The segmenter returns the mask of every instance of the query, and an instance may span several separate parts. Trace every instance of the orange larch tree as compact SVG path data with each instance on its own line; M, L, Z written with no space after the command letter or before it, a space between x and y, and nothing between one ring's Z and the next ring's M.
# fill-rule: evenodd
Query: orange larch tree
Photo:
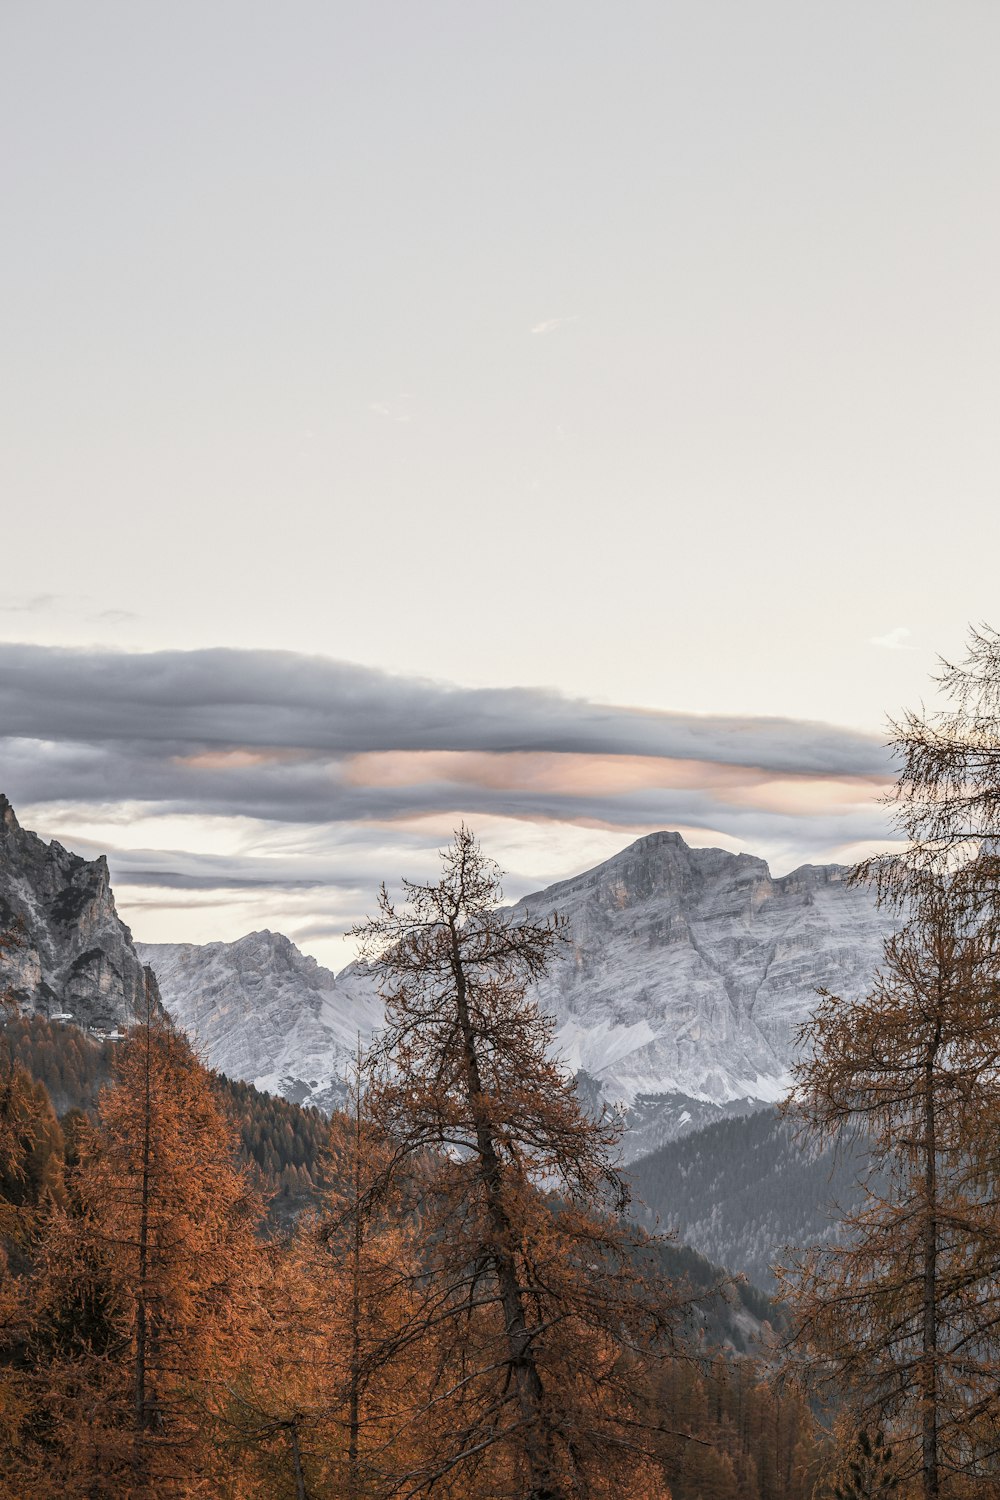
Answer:
M628 1194L613 1164L616 1128L584 1114L570 1079L550 1055L553 1027L528 997L528 984L543 973L560 938L558 923L530 924L502 907L498 871L464 827L444 855L444 874L436 885L405 882L406 904L397 908L382 889L378 916L356 929L386 1004L386 1026L369 1057L366 1107L415 1183L421 1264L423 1383L411 1393L415 1411L438 1431L434 1449L398 1479L402 1492L560 1500L571 1495L658 1495L665 1492L650 1450L643 1358L669 1341L679 1300L657 1271L655 1247L624 1225Z
M833 1136L857 1131L869 1146L871 1166L861 1207L847 1216L838 1242L810 1251L786 1276L786 1289L796 1316L795 1341L851 1407L859 1425L890 1433L899 1481L917 1480L925 1500L953 1493L994 1495L1000 1480L1000 1165L996 1144L1000 1099L1000 960L991 925L981 926L948 882L925 870L909 882L916 909L901 931L886 942L883 966L869 995L854 1001L826 994L804 1032L805 1052L788 1105L813 1129Z
M118 1050L113 1084L101 1093L98 1124L85 1138L69 1211L54 1216L41 1250L36 1309L40 1346L53 1370L49 1471L60 1495L151 1497L213 1494L212 1461L214 1426L229 1379L247 1354L255 1283L256 1227L261 1207L235 1163L235 1135L216 1098L210 1077L182 1038L151 1011L144 1025L137 1026Z

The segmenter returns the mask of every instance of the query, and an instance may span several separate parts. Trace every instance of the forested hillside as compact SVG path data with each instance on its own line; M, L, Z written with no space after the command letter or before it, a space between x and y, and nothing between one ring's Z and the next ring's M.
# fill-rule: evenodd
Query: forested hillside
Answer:
M582 1483L589 1494L658 1500L807 1500L827 1445L803 1398L768 1388L766 1366L747 1353L769 1337L772 1305L751 1287L733 1284L692 1249L655 1240L629 1218L627 1192L607 1154L614 1137L581 1109L571 1084L549 1058L549 1037L517 978L553 940L549 926L509 928L507 914L467 893L478 877L492 898L491 871L464 833L451 859L463 862L468 922L452 930L417 925L414 946L386 939L387 1047L365 1059L365 1086L350 1113L323 1117L210 1074L158 1010L115 1042L94 1040L59 1022L9 1016L0 1048L0 1494L4 1500L220 1496L220 1500L315 1500L436 1493L463 1500L568 1494ZM422 990L392 990L393 964L416 947ZM426 1006L457 1007L461 1050L453 1025L428 1026ZM462 978L452 994L437 983L440 963ZM57 1117L45 1081L66 1108ZM472 963L494 970L484 985Z
M275 1222L288 1223L313 1200L328 1126L326 1118L313 1108L297 1106L281 1098L260 1092L252 1086L214 1074L210 1075L227 1115L238 1127L239 1161L255 1170L270 1207L270 1216ZM0 1026L0 1069L19 1063L35 1083L42 1086L56 1116L94 1113L100 1088L109 1083L117 1042L96 1039L72 1025L35 1016L14 1016Z
M781 1261L786 1248L823 1242L835 1233L843 1213L855 1208L861 1196L857 1178L867 1163L862 1147L844 1141L836 1150L798 1139L795 1123L768 1108L744 1117L719 1121L691 1135L675 1140L631 1164L628 1171L636 1196L662 1224L714 1262L746 1274L755 1285L774 1290L773 1264Z
M812 1452L818 1464L821 1447L805 1405L768 1389L765 1366L752 1356L775 1311L766 1298L747 1285L736 1285L721 1296L703 1297L708 1289L721 1283L722 1274L692 1248L662 1243L656 1252L661 1273L702 1300L691 1304L682 1329L691 1353L661 1367L655 1383L656 1425L664 1428L655 1448L676 1500L699 1500L708 1493L722 1500L797 1500L809 1493L803 1483L790 1486L774 1477L789 1468L792 1450ZM47 1260L47 1226L53 1213L64 1238L81 1208L79 1142L95 1121L97 1093L103 1087L117 1097L116 1061L132 1043L98 1042L64 1023L12 1016L0 1030L0 1115L14 1134L14 1144L0 1172L0 1205L5 1204L3 1227L7 1274L30 1279ZM321 1209L337 1157L326 1154L332 1124L316 1112L256 1093L252 1087L205 1074L205 1084L229 1119L234 1155L272 1198L272 1223L290 1227L305 1208ZM5 1358L22 1367L27 1353L16 1317L4 1337ZM316 1464L315 1437L303 1421L301 1444L306 1466ZM0 1369L0 1414L13 1389L25 1393L23 1373L12 1388ZM281 1465L271 1456L264 1469L278 1480L273 1494L281 1495ZM251 1433L240 1438L243 1450L265 1441ZM49 1089L64 1107L58 1119ZM28 1469L18 1468L18 1483L27 1483ZM752 1413L764 1413L768 1421L751 1420Z

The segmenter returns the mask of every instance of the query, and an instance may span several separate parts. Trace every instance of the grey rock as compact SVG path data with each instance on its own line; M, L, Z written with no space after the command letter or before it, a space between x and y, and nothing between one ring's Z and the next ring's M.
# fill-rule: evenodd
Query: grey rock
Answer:
M327 1110L343 1102L359 1039L366 1044L382 1018L382 1006L369 979L354 965L338 977L304 954L284 935L264 930L229 943L193 944L137 944L139 955L155 970L166 1008L208 1064L233 1078L253 1082L258 1088Z
M868 989L894 918L877 909L869 890L848 885L844 867L807 865L776 879L762 859L715 849L691 849L677 833L662 832L646 836L597 868L526 898L514 909L535 920L557 911L567 924L568 942L535 992L540 1006L557 1020L557 1047L571 1068L587 1070L606 1098L622 1100L647 1118L657 1114L650 1097L679 1095L720 1107L781 1098L797 1048L797 1032L814 1007L818 987L853 996ZM675 1133L666 1117L679 1113L664 1099L663 1132L651 1134L647 1148Z
M117 916L106 859L87 860L20 827L9 800L0 793L0 932L14 940L0 957L0 994L9 995L23 1012L68 1017L81 1027L109 1033L126 1028L145 1014L147 982L153 1009L160 1009L155 979L147 973L133 946L130 929Z
M785 1093L799 1027L810 1014L818 986L849 994L866 989L891 923L865 890L848 886L842 866L805 866L782 878L772 877L764 860L714 849L690 849L677 833L659 833L643 838L597 868L523 899L513 911L538 920L556 911L567 920L568 941L535 993L541 1009L556 1021L556 1050L583 1082L588 1108L623 1102L627 1111L626 1154L631 1158L715 1120L750 1112ZM359 1032L365 1041L379 1025L381 1009L371 976L356 963L334 977L279 934L257 933L230 944L138 946L158 975L167 1008L215 1067L300 1101L328 1107L342 1097Z
M818 987L853 996L868 989L891 921L865 890L848 885L843 867L808 865L777 879L758 857L688 847L678 833L645 836L600 866L523 899L512 912L537 921L557 912L565 920L567 939L534 997L556 1023L555 1051L583 1081L587 1107L624 1104L629 1127L625 1153L631 1158L715 1120L747 1112L784 1094L800 1027L812 1011ZM147 964L155 971L166 1009L211 1066L294 1100L329 1109L343 1099L359 1036L365 1044L381 1023L382 1008L371 975L357 963L335 976L279 933L255 932L234 943L137 945L116 912L105 859L89 861L20 828L7 799L0 797L0 932L17 925L21 943L0 960L0 993L7 988L25 1010L68 1015L81 1026L108 1031L126 1027L143 1011Z

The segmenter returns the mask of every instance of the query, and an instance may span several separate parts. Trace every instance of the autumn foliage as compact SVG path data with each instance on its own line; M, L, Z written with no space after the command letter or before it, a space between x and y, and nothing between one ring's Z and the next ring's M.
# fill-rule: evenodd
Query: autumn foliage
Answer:
M409 887L398 909L385 896L362 936L387 1001L388 1023L377 1047L358 1063L352 1106L326 1123L215 1080L154 1008L98 1066L111 1074L91 1112L80 1081L94 1061L70 1045L57 1068L51 1057L58 1035L14 1018L0 1064L0 1500L183 1500L388 1500L392 1497L684 1500L806 1500L823 1454L823 1439L799 1395L772 1391L754 1361L722 1361L700 1345L691 1292L667 1279L658 1242L634 1226L616 1160L616 1124L584 1114L570 1082L550 1058L551 1027L527 996L561 939L558 925L515 924L501 906L496 871L464 829L448 852L438 884ZM17 1059L32 1061L74 1104L59 1123L45 1089ZM258 1190L265 1180L287 1207L275 1217Z

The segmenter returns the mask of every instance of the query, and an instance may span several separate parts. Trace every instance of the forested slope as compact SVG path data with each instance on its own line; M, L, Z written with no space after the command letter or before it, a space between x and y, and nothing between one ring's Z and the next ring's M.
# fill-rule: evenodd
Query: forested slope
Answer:
M690 1135L671 1142L630 1165L628 1172L635 1194L664 1225L711 1260L748 1276L754 1284L771 1290L775 1285L772 1266L781 1259L785 1247L817 1243L832 1236L839 1219L836 1206L846 1209L860 1201L856 1180L864 1161L862 1150L834 1152L798 1142L793 1121L781 1119L775 1110L763 1110L744 1117L720 1121Z

